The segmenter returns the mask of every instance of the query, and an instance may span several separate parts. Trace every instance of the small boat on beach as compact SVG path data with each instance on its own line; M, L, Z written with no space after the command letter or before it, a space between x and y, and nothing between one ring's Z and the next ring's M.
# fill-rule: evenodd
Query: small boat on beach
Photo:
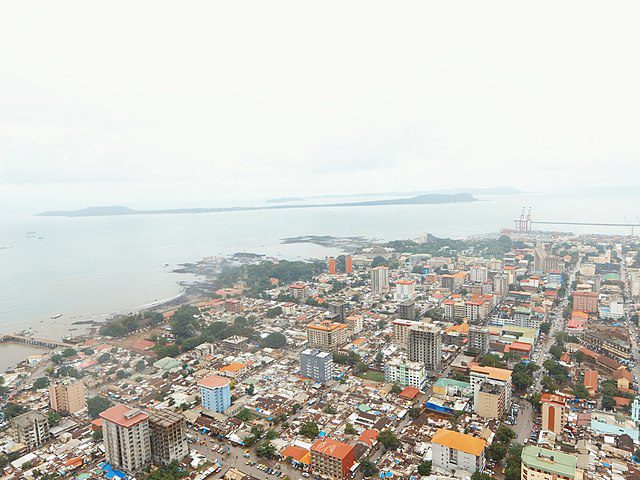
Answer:
M49 318L53 319L56 319L61 317L62 315L62 313L61 313L54 315Z

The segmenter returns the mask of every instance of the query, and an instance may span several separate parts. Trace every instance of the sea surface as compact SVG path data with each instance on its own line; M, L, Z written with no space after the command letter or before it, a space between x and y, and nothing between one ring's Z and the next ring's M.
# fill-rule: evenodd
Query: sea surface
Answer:
M181 293L179 282L192 280L189 276L170 272L180 263L197 261L206 256L224 255L244 251L291 259L319 258L340 253L337 249L310 244L281 244L282 238L307 235L360 236L381 240L413 238L429 233L437 236L458 237L490 233L512 226L522 207L533 207L534 219L600 222L636 222L640 211L640 190L633 189L574 193L532 193L513 195L477 196L481 201L461 204L341 207L190 214L67 218L14 214L9 210L0 210L0 333L12 333L31 328L38 337L53 338L82 333L85 327L74 322L105 317L117 312L128 312ZM0 344L0 372L31 354L33 349ZM555 230L630 234L630 229L622 227L582 227L556 226ZM57 314L63 314L58 320L50 318Z

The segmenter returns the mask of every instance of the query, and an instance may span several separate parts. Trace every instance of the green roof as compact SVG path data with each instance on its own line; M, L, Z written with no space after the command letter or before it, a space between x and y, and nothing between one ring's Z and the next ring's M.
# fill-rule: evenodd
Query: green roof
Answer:
M452 386L460 388L470 388L470 383L465 382L447 378L440 378L435 382L435 386L443 387L445 388L449 386Z
M533 467L552 474L560 475L571 478L575 478L575 474L577 459L575 456L557 451L532 446L528 446L522 449L522 462L529 467Z

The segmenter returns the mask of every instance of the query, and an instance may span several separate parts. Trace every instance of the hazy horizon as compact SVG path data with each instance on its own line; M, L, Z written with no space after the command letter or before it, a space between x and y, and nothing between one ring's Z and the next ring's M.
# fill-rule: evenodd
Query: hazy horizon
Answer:
M212 207L232 204L240 199L479 187L506 185L530 192L580 189L633 188L640 184L640 116L640 68L634 60L640 34L635 24L640 5L629 1L606 6L586 2L538 2L534 8L509 2L396 3L388 8L366 2L324 3L322 7L279 1L238 5L201 2L175 6L146 3L41 2L38 9L19 3L3 5L0 28L0 203L35 213L45 209L71 209L103 205L125 205L133 208Z

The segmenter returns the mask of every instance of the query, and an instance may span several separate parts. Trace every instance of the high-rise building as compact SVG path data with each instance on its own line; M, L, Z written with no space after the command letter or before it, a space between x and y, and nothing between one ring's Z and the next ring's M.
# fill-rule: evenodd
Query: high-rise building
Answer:
M346 323L351 334L356 335L362 331L364 327L364 319L363 315L359 314L351 314L346 319Z
M507 294L509 285L508 278L505 274L496 274L493 279L493 290L497 295L503 296Z
M230 383L229 379L227 378L215 375L210 375L201 379L198 383L199 390L200 390L202 406L206 409L216 412L223 412L231 406Z
M334 257L330 257L328 260L328 269L329 275L335 275L336 273L336 260Z
M151 448L149 428L149 415L138 409L131 408L121 404L117 404L101 413L104 446L106 457L106 461L115 467L131 474L138 472L151 462Z
M567 409L565 401L565 398L559 395L547 393L542 393L540 399L542 410L542 429L550 431L557 435L561 434L567 421Z
M485 466L485 457L484 452L486 445L486 441L480 438L470 435L451 430L441 429L437 430L431 441L432 449L432 463L435 468L443 471L452 472L463 470L472 473L483 470Z
M151 449L153 462L157 464L168 465L174 461L181 461L189 452L188 445L186 439L186 422L185 417L178 413L167 409L163 410L155 410L149 411L149 422Z
M48 418L44 415L38 412L30 411L11 419L10 423L16 435L17 441L25 445L28 450L34 450L46 442L49 438L49 429Z
M347 315L348 309L348 304L340 301L341 302L330 302L328 305L328 309L331 314L338 315L338 322L344 323Z
M427 374L424 364L417 362L406 361L396 357L387 362L384 366L384 370L385 382L390 383L396 383L403 386L411 386L424 391L427 385Z
M469 274L470 281L474 282L481 283L487 280L488 276L488 269L483 266L476 266L471 266Z
M583 477L583 472L577 468L577 456L558 451L532 446L525 446L522 451L521 456L521 478L528 480L581 480Z
M495 418L500 419L508 409L511 403L512 390L511 371L505 369L475 365L470 367L470 383L474 392L474 412L484 418Z
M405 349L409 349L409 328L419 322L413 320L397 319L392 322L393 338L393 343L397 346Z
M345 256L345 273L351 273L353 270L353 263L352 259L350 255L346 255L348 256Z
M438 370L442 357L442 332L441 328L434 324L421 322L409 327L409 360L419 362L425 365L428 370Z
M415 300L415 280L398 280L395 285L396 286L395 301Z
M311 470L313 474L319 475L330 480L344 480L350 477L351 473L350 470L354 463L354 447L350 445L325 437L316 441L311 448Z
M490 345L490 333L488 328L476 325L470 325L468 333L468 344L467 346L468 350L481 355L488 353Z
M301 303L304 303L307 299L309 295L309 291L307 285L301 282L290 284L289 289L290 293L295 299Z
M311 378L320 383L325 383L329 381L333 378L333 364L332 355L330 352L322 351L315 349L306 349L300 353L300 357L301 375L305 377Z
M598 294L594 292L575 292L573 296L573 306L574 310L582 311L588 313L598 313Z
M416 316L415 306L415 302L411 300L407 300L399 303L397 309L397 314L400 319L411 320L415 320Z
M379 294L386 293L389 288L389 268L381 265L371 269L371 274L372 292L375 294Z
M52 410L63 413L72 414L76 413L84 409L86 405L85 400L85 389L82 379L74 379L68 378L59 382L51 383L49 389L50 403Z
M346 324L328 321L322 321L320 322L313 322L307 325L307 335L309 347L329 351L336 350L347 342L349 331Z

